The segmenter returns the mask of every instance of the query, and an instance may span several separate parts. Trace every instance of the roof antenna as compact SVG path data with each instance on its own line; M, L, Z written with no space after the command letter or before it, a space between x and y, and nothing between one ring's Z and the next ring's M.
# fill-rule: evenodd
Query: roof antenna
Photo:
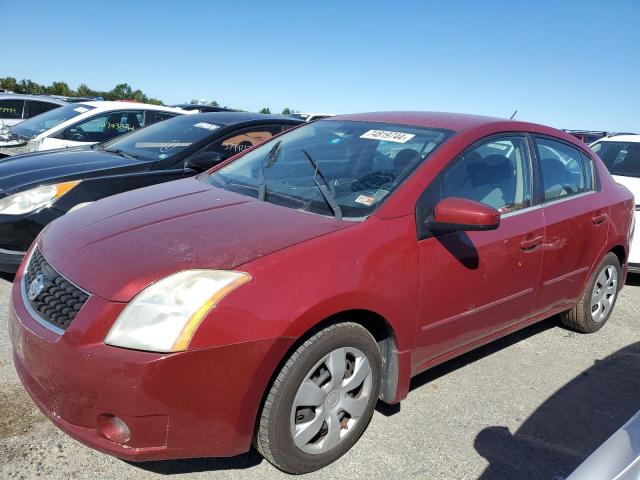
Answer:
M510 120L514 119L514 118L518 112L517 108L512 115L511 114Z

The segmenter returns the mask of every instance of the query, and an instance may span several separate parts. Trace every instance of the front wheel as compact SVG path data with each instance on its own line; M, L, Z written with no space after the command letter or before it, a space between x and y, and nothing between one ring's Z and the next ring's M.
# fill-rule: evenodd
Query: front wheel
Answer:
M592 333L598 331L608 320L613 310L620 289L621 267L617 256L613 253L607 253L599 264L581 296L576 306L571 310L562 314L562 321L567 327L583 333Z
M381 372L381 355L375 339L364 327L355 323L339 323L323 329L304 342L289 358L278 374L265 400L255 438L255 444L260 453L272 464L283 471L294 474L307 473L321 468L335 461L353 446L365 430L372 416L379 395Z

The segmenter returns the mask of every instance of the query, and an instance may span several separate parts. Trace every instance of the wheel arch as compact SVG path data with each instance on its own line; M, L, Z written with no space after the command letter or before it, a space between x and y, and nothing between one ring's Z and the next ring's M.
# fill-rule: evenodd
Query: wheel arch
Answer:
M326 317L309 328L293 342L281 357L273 370L270 378L260 395L260 402L257 409L254 413L254 432L257 427L264 404L272 385L283 366L294 351L309 338L321 330L335 324L347 322L353 322L361 325L370 332L378 344L383 361L381 376L381 385L380 400L390 404L398 401L399 394L400 364L400 356L397 347L395 331L390 323L381 315L371 310L361 309L352 309L338 312Z

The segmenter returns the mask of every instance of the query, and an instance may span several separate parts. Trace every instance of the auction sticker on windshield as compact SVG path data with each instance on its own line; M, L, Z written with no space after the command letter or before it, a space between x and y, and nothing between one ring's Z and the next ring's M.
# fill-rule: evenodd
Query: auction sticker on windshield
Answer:
M369 130L360 136L360 138L376 140L382 140L392 142L401 143L405 143L415 137L415 134L410 134L399 132L388 131L382 130Z

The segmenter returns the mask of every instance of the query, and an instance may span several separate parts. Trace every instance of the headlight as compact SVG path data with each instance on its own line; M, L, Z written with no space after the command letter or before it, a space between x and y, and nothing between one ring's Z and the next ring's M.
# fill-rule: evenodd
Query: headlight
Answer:
M242 272L214 270L189 270L174 274L149 286L137 295L125 308L116 320L105 339L106 344L125 348L157 352L173 352L185 350L196 330L208 312L227 294L251 279L249 275Z
M28 213L49 205L69 191L80 183L80 181L72 181L51 185L42 186L22 192L14 194L0 200L0 214L11 215L19 215Z

